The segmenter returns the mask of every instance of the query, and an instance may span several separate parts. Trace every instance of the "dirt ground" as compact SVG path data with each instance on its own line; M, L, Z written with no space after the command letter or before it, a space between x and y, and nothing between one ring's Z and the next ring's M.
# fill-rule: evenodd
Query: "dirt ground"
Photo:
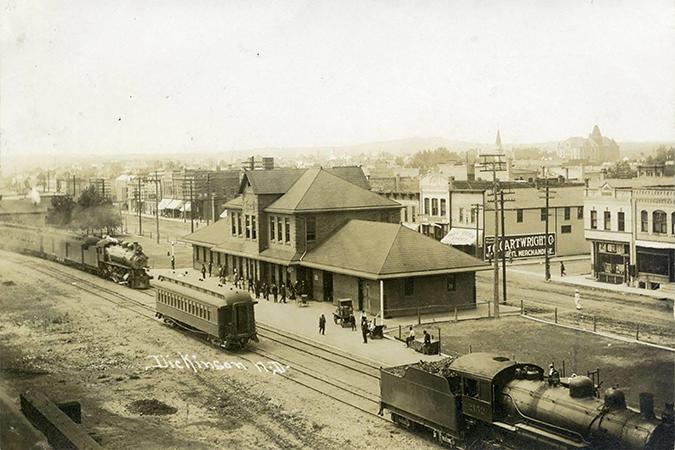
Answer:
M437 448L434 443L396 428L391 424L329 399L270 372L259 372L255 367L256 360L244 353L229 353L209 346L191 337L80 290L74 286L43 276L38 277L29 267L9 262L0 253L0 386L16 398L19 392L33 390L42 392L55 402L78 401L82 403L83 427L101 437L104 448L121 449L181 449L235 448L278 449L313 448L325 450L355 448ZM152 355L162 355L168 360L181 360L181 355L192 355L192 360L241 364L248 369L207 369L152 368L158 363Z
M675 378L675 353L650 347L613 340L582 332L564 329L518 317L507 317L497 320L489 319L442 324L426 328L435 333L437 328L441 327L443 352L454 356L468 353L471 345L471 351L496 353L509 357L515 356L518 361L534 363L545 368L552 362L560 369L564 360L567 376L574 372L580 375L599 368L603 389L618 385L624 392L629 406L639 407L639 392L652 392L655 396L655 410L659 415L666 402L673 402ZM418 333L426 327L420 325Z

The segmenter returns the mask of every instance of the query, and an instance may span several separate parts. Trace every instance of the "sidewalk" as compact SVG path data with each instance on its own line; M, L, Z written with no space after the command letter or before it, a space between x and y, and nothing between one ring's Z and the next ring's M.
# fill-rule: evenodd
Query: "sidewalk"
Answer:
M272 294L269 301L259 298L255 309L256 319L258 323L291 333L315 344L329 348L336 349L361 359L365 359L382 366L391 366L414 363L423 360L438 360L442 358L437 355L425 355L406 348L405 344L390 338L374 340L369 339L367 344L363 343L360 329L353 331L349 328L344 328L334 323L333 318L334 304L326 302L309 301L309 307L298 307L295 302L281 303L274 303ZM174 272L167 269L159 269L149 271L155 277L162 274L174 276L187 271L186 281L218 291L232 288L231 283L219 288L217 277L211 277L202 282L198 281L201 275L198 271L190 269L179 269ZM324 313L327 323L325 335L318 335L318 324L319 316ZM413 318L407 317L405 323L411 323ZM387 319L386 323L388 328L392 327ZM394 328L398 331L398 323ZM416 316L413 323L417 323Z
M622 285L617 285L599 282L594 279L584 275L559 277L551 274L550 282L565 285L595 289L616 292L623 294L629 294L645 296L658 299L668 299L673 300L675 297L675 285L662 285L661 289L655 290L644 289ZM544 274L521 270L513 269L507 266L507 270L515 273L538 277L544 280Z

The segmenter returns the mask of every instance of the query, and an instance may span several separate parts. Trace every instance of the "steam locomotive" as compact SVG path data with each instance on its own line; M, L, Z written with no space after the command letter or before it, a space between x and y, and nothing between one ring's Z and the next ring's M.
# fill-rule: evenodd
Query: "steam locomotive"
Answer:
M0 247L17 252L29 254L75 266L80 269L135 289L146 289L150 287L150 276L146 271L148 258L143 252L142 248L138 243L122 242L116 239L108 237L102 239L98 237L85 235L63 230L38 228L22 225L6 223L0 223Z
M545 378L543 369L533 364L518 363L508 358L485 353L474 353L459 357L437 373L425 369L422 364L381 369L381 414L384 409L390 410L394 423L407 428L430 430L440 442L463 448L474 447L476 442L493 442L501 448L576 449L673 449L673 404L668 402L660 419L655 416L652 393L640 394L640 412L627 408L623 392L613 388L608 389L601 401L597 386L589 377L581 376L567 379Z

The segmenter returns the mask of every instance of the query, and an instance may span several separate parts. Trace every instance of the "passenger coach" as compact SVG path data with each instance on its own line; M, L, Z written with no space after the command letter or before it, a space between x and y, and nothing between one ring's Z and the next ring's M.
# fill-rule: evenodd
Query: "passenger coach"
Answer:
M254 311L254 306L257 302L251 299L249 294L234 287L229 287L223 292L215 291L191 284L185 281L166 276L160 275L153 285L156 289L156 316L166 323L184 328L195 333L203 335L205 339L214 344L227 348L239 347L244 348L250 339L258 342Z

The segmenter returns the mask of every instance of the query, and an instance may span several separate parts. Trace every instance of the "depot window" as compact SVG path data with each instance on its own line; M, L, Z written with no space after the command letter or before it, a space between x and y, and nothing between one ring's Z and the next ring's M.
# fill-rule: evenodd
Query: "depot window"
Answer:
M276 238L275 231L275 217L270 217L270 239L271 241L275 241L275 236Z
M278 243L282 243L283 241L283 235L282 220L279 216L277 219L277 239Z
M239 213L237 213L237 234L238 236L242 236L242 227L241 214Z
M236 220L236 213L232 213L231 216L231 232L232 236L236 236L237 235Z
M257 240L256 217L257 216L251 216L251 230L252 240Z
M414 279L413 277L409 277L404 279L404 295L406 296L410 296L414 295Z
M316 222L314 218L307 218L306 223L306 238L308 242L311 242L315 241L316 237Z
M245 215L245 235L246 239L250 239L251 237L251 222L250 217L249 215Z

